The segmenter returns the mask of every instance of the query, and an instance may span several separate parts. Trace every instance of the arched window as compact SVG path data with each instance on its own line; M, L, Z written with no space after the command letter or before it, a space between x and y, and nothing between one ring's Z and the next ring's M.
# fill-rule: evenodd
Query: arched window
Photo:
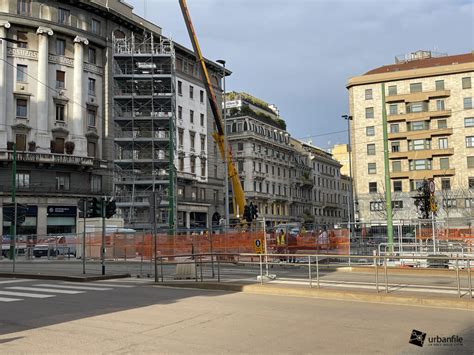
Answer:
M125 37L125 33L123 31L116 29L113 33L114 38L117 39L124 39Z

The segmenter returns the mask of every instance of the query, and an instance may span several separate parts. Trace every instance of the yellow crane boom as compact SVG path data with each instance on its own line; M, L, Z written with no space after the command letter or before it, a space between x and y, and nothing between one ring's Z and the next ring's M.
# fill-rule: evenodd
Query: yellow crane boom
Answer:
M195 31L193 26L187 6L186 0L179 0L179 2L184 19L194 51L201 69L203 83L209 99L209 101L217 129L213 136L220 150L222 158L226 162L228 169L228 176L231 181L234 195L234 200L238 210L233 212L237 215L242 215L245 204L245 196L237 171L233 162L230 148L228 147L227 152L225 151L224 138L224 132L225 126L223 123L221 115L221 108L218 106L216 98L209 76L205 61L202 55Z

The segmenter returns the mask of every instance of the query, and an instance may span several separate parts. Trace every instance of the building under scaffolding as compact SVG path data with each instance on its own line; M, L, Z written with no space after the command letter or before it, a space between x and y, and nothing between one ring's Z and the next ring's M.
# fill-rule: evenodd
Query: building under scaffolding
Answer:
M175 117L175 55L173 43L167 39L148 34L141 37L133 36L113 39L114 59L113 75L114 146L114 190L120 215L128 227L140 230L151 228L153 197L156 196L156 220L159 228L174 230L176 218L175 175L174 156Z

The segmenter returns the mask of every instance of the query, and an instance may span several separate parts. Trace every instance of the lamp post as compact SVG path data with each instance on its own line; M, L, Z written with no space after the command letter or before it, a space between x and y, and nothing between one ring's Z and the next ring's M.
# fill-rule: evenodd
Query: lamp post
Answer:
M228 164L227 160L228 150L227 134L226 129L226 95L225 97L226 91L226 78L225 67L226 61L221 59L216 61L218 63L222 65L223 85L223 118L224 150L224 161L225 175L224 180L225 188L224 192L225 194L225 231L226 233L229 226L229 192L228 183L229 185L228 176Z
M350 179L349 190L349 199L348 203L349 207L348 212L349 234L350 239L349 240L349 247L350 249L351 240L353 237L353 232L354 228L352 228L351 223L351 214L353 217L353 222L355 223L354 203L353 192L353 186L352 165L351 152L352 150L351 145L350 122L353 118L349 115L342 115L342 119L343 117L347 121L348 137L348 145L349 169L349 175Z

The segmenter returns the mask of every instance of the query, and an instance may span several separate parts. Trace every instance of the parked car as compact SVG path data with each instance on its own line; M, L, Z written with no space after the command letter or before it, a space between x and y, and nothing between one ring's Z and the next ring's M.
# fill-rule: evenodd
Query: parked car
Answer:
M69 255L76 256L76 244L64 236L55 236L47 239L35 245L33 249L33 255L39 258L43 256L50 256Z

